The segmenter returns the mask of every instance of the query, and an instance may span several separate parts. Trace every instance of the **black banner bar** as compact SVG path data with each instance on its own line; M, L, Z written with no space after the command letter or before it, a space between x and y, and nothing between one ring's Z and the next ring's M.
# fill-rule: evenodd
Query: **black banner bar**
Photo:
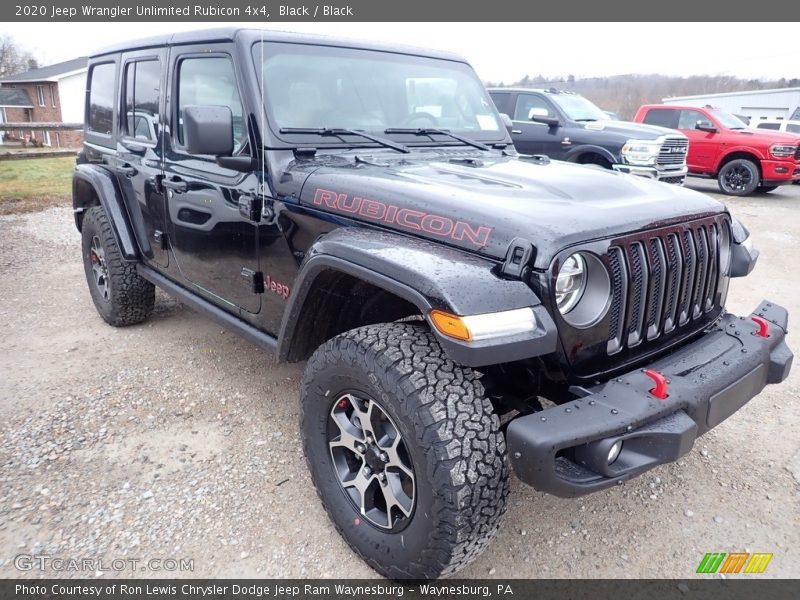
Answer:
M413 21L458 22L581 21L599 23L617 21L768 22L778 19L783 22L800 20L800 3L783 0L760 0L755 11L750 5L694 0L672 0L660 2L643 2L639 0L616 0L612 2L562 2L506 0L494 0L489 3L436 0L409 0L391 1L369 0L346 0L323 3L293 0L276 2L261 0L177 0L170 2L155 0L137 2L129 0L62 0L51 2L10 0L0 3L0 21L21 22L96 22L119 21L251 22L254 26L269 22L303 21L308 22L376 22L380 21L401 22ZM609 52L619 52L619 47L610 40ZM712 30L710 40L725 33Z

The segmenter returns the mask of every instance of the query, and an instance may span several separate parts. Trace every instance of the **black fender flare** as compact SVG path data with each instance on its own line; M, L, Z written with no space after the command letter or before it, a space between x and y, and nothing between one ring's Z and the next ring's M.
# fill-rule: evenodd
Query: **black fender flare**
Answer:
M588 144L584 144L569 149L565 156L565 160L572 162L577 162L578 157L584 154L596 154L601 156L610 162L611 166L619 163L619 157L615 156L607 149L598 145Z
M556 327L538 296L524 281L503 278L497 275L496 262L473 254L408 236L369 229L343 227L323 236L310 248L298 274L281 326L278 338L278 360L287 360L291 341L302 314L303 306L319 274L332 269L346 273L394 294L415 305L428 323L431 310L438 309L462 316L496 312L531 307L536 317L537 326L534 332L474 342L464 342L444 336L431 327L445 351L455 362L467 366L480 366L514 361L555 352L557 345Z
M81 216L87 207L79 191L79 184L84 183L91 187L110 220L115 237L124 259L130 261L137 261L139 257L139 250L123 200L121 191L113 174L101 166L92 164L77 164L74 172L72 185L73 197L73 208L75 216L76 227L81 230Z

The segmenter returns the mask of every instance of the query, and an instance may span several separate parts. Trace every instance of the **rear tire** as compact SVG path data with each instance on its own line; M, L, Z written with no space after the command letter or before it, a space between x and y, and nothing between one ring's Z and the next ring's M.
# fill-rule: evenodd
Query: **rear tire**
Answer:
M430 579L455 573L479 555L495 535L505 509L509 486L505 442L497 417L475 372L458 366L447 357L431 333L422 326L404 322L366 326L339 335L318 348L307 364L301 391L301 425L307 462L318 494L331 520L353 550L382 575L396 579ZM394 454L381 464L379 457L396 446Z
M124 261L108 218L103 208L96 205L87 211L82 222L82 255L85 273L91 296L97 311L108 324L116 327L137 324L148 318L153 311L155 299L155 286L143 278L136 272L136 263Z
M753 161L746 159L734 159L723 165L718 174L718 186L723 193L734 196L745 196L754 192L759 185L760 177L760 173L758 167Z

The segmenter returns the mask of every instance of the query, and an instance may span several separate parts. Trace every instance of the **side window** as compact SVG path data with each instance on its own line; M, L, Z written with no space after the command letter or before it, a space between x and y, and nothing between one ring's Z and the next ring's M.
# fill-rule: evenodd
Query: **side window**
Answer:
M530 117L531 109L536 109L539 116L555 116L547 101L540 96L527 94L518 95L514 112L513 120L518 121L530 121Z
M787 132L794 133L800 133L800 125L794 124L787 124L786 129Z
M509 97L509 93L499 92L490 92L490 96L496 107L499 112L507 112L506 106L508 102Z
M682 110L680 116L678 125L678 129L689 130L694 130L698 121L702 122L705 125L710 127L712 124L704 114L698 111L692 110Z
M674 129L678 128L678 117L679 111L671 109L663 109L655 108L653 109L649 109L645 115L643 121L644 123Z
M178 70L177 99L177 137L180 145L184 145L183 118L183 111L186 106L198 105L211 106L226 106L230 108L233 117L234 153L243 146L245 139L245 130L243 124L243 109L236 82L233 66L230 59L226 57L203 57L201 58L187 58L180 61Z
M115 63L103 63L92 67L89 79L89 102L87 120L87 130L104 135L111 135L113 130L114 83L116 68Z
M156 142L159 133L158 123L161 71L161 63L157 60L147 60L128 63L125 69L125 88L123 125L124 135L148 142Z

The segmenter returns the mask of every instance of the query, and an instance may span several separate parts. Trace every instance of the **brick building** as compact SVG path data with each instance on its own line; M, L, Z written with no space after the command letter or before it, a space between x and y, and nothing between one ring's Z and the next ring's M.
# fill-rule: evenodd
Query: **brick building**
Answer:
M7 123L31 122L82 123L84 118L84 102L86 86L87 58L81 57L76 59L32 70L0 79L0 121ZM24 139L33 140L54 148L71 148L80 146L83 140L82 131L56 130L23 130L7 132L4 134L18 140Z

